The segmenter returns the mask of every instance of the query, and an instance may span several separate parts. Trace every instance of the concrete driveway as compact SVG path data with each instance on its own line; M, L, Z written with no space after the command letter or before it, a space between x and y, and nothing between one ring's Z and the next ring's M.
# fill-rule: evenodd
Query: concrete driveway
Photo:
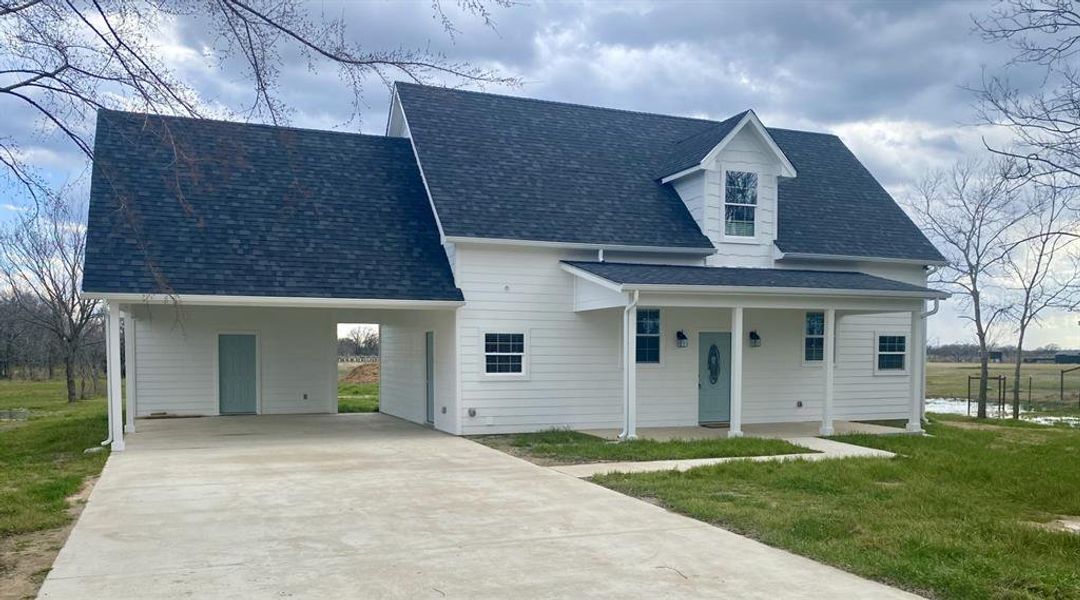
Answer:
M463 439L445 435L380 414L276 417L228 417L141 422L125 453L112 455L80 519L43 586L40 597L52 599L123 598L580 598L584 597L899 598L911 596L545 468L536 466Z

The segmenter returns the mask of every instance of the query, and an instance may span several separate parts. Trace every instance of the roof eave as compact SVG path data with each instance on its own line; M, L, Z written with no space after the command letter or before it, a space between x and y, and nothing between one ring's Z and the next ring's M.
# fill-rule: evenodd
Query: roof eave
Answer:
M469 243L489 245L505 245L573 249L590 250L599 250L623 252L646 252L703 256L713 255L718 251L715 247L694 247L630 245L603 243L590 243L516 239L467 236L457 236L447 235L443 240L450 243Z
M943 260L916 258L883 257L871 256L843 255L801 252L785 252L780 250L776 260L816 260L846 262L872 262L929 266L946 266L948 262Z
M138 293L90 291L83 291L82 295L86 298L132 304L177 304L215 306L261 307L330 308L401 309L451 309L465 305L463 300L396 299L326 298L273 296L225 295Z

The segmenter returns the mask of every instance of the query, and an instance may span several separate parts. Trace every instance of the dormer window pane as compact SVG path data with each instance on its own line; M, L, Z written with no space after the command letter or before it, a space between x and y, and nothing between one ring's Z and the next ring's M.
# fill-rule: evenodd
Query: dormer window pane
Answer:
M755 233L755 222L757 198L757 188L758 178L756 173L733 171L727 171L725 186L725 235L743 237L753 237Z

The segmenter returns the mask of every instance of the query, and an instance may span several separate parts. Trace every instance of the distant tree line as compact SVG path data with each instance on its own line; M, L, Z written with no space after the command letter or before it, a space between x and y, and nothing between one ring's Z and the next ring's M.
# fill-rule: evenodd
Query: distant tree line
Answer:
M347 336L338 338L338 357L378 357L380 350L379 330L368 327L354 327L348 332Z
M928 360L932 362L971 363L978 363L981 358L981 350L979 345L974 343L954 343L928 346L927 352ZM1027 360L1037 356L1053 356L1060 353L1075 354L1080 354L1080 350L1063 349L1058 344L1049 344L1036 348L1023 350L1023 358ZM1019 355L1018 348L1014 345L1001 345L988 348L992 356L995 352L1000 353L1001 362L1014 362Z

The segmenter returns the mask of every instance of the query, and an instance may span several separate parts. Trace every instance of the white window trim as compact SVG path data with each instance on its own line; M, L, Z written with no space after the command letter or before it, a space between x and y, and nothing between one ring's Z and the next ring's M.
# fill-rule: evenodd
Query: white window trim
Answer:
M479 370L483 380L528 380L530 376L530 347L531 331L519 330L508 328L506 329L481 331L479 337L479 351L480 355ZM486 338L487 334L523 334L522 373L489 373L486 369ZM508 353L492 353L496 354L510 354Z
M906 376L909 372L911 357L911 341L909 333L905 331L875 331L872 338L873 348L873 371L875 376ZM878 368L879 347L880 337L889 336L902 337L905 339L904 364L904 369L889 369L883 370ZM897 352L887 352L884 354L901 354Z
M802 313L802 318L800 324L800 340L799 349L800 359L803 366L814 368L823 367L825 362L824 358L819 361L811 361L806 359L805 348L805 340L809 337L820 337L823 341L823 345L825 340L824 332L819 336L809 336L806 332L806 319L808 314L815 313L821 313L824 319L826 316L824 310L807 310Z
M760 228L758 217L760 206L760 192L761 172L755 171L725 167L720 168L720 187L721 191L720 220L720 236L722 242L729 243L749 244L756 245L760 243L758 239ZM731 204L735 206L754 206L754 236L739 236L726 233L726 208L728 204L726 195L728 171L750 173L758 175L758 184L757 189L759 193L758 203L753 205L743 204Z
M663 309L659 307L650 307L646 306L637 308L638 312L642 310L654 310L658 311L659 321L659 333L654 335L658 338L659 362L637 362L636 357L636 342L635 345L635 355L634 359L635 365L639 368L659 368L664 366L667 353L664 341L665 340L664 329L665 318ZM635 319L634 332L635 338L638 334L636 332L636 321ZM655 334L640 334L651 336Z

